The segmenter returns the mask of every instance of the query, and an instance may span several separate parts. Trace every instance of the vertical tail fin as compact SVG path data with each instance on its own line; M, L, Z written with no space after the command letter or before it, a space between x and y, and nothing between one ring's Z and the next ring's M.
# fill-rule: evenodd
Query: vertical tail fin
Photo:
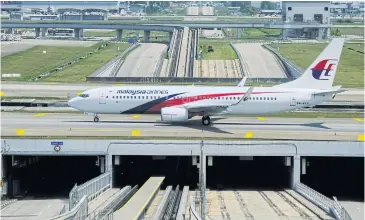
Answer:
M299 78L292 81L275 86L275 87L286 88L297 88L320 89L328 89L332 88L336 72L338 66L344 43L344 39L338 38L334 38L327 46L316 59L309 67Z

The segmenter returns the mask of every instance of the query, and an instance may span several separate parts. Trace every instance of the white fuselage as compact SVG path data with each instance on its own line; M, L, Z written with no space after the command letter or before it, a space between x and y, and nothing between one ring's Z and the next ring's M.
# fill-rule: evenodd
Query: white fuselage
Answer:
M228 87L188 86L120 86L118 87L108 87L91 89L84 92L84 97L76 97L69 101L70 106L84 112L99 114L160 114L162 107L183 107L189 105L230 105L239 102L248 89L248 87ZM313 92L320 91L312 89L302 89L267 87L255 87L248 100L244 102L243 101L236 105L230 106L227 114L236 115L255 114L268 114L289 111L300 108L316 105L322 102L332 99L332 95L312 96Z

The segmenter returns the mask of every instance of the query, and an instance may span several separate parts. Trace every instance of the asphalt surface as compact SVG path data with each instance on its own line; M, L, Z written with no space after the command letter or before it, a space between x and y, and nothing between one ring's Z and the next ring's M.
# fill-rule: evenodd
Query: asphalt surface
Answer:
M152 43L145 43L147 44L142 44L128 55L122 66L117 74L117 77L152 77L158 61L162 53L168 46L164 44Z
M82 92L88 89L100 87L116 86L120 86L125 85L120 83L116 84L101 84L103 83L95 84L90 83L78 84L42 83L13 82L1 82L1 88L2 96L4 97L8 96L13 97L54 97L67 98L69 93L73 93ZM337 101L351 101L364 102L364 89L351 89L343 88L349 91L337 94L334 100Z
M282 68L278 61L272 53L263 47L262 47L260 43L242 43L240 44L234 44L234 45L241 55L243 60L246 62L248 71L248 77L253 78L286 78L285 72Z
M67 202L62 199L40 199L32 200L24 199L26 200L21 200L14 203L10 205L1 211L1 220L12 220L14 219L19 220L31 220L48 219L55 216L60 212L63 207Z
M1 117L2 136L98 136L120 137L124 136L167 137L183 137L187 138L196 137L246 138L298 140L342 140L357 141L360 135L364 135L364 123L353 119L303 118L264 118L244 117L212 118L212 126L202 126L201 119L197 117L187 122L170 124L161 122L159 115L99 115L100 121L95 123L92 116L74 113L36 113L2 112Z

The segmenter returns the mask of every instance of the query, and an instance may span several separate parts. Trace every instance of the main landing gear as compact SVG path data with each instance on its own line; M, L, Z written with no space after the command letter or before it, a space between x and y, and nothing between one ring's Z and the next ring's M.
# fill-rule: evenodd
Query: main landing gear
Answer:
M202 119L202 123L205 127L206 126L210 125L210 117L208 116L203 116Z
M98 115L95 115L94 120L94 122L99 122L99 118Z

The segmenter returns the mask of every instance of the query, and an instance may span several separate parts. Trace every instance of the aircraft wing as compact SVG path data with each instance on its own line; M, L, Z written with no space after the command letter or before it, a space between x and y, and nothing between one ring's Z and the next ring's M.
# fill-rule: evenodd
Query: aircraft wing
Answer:
M206 112L210 114L219 114L219 115L228 113L230 111L229 108L230 107L238 104L242 102L246 102L252 93L254 87L250 87L248 90L237 103L230 104L228 105L208 104L196 104L192 103L192 104L185 105L183 106L191 112L197 113L200 112Z

